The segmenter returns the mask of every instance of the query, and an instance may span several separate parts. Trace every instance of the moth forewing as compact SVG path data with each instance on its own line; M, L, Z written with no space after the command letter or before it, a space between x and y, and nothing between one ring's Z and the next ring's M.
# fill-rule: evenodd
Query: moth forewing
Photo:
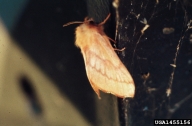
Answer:
M107 20L109 18L109 14L108 16L103 22L98 25L96 25L92 23L89 22L94 20L85 18L85 21L81 25L76 28L76 40L75 45L80 48L84 59L86 70L87 75L91 85L94 90L100 99L100 95L99 90L104 91L102 92L110 93L117 96L122 98L129 97L134 97L135 91L134 81L133 80L130 74L117 55L114 50L110 43L109 39L103 30L103 25Z

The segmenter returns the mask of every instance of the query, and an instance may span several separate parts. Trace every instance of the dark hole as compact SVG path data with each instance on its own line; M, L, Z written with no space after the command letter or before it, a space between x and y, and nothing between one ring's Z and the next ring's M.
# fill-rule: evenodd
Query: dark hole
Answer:
M34 89L27 78L26 77L22 77L20 81L21 87L23 91L27 96L28 97L34 97L35 93L35 90Z
M21 89L29 102L32 110L35 114L41 114L42 112L42 107L38 98L34 87L33 88L33 84L29 81L29 79L23 76L24 77L21 77L19 81L21 88Z

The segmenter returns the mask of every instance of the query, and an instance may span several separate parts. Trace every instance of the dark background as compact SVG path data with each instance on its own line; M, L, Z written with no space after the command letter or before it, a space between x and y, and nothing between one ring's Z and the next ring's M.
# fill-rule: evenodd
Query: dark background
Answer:
M178 1L166 0L153 1L145 0L130 0L132 1L122 0L119 4L118 12L113 8L111 0L103 1L58 0L56 1L52 0L48 1L42 0L32 0L26 3L21 12L19 17L15 18L15 25L11 26L7 23L6 15L1 15L11 34L18 43L40 67L57 85L62 93L68 96L73 103L93 125L99 125L95 119L95 100L92 99L96 95L91 88L86 76L83 59L79 49L74 46L75 37L74 32L77 25L73 25L63 28L62 24L72 21L83 21L84 17L88 16L94 18L95 21L99 23L110 13L112 14L111 18L105 26L106 32L111 38L116 39L118 48L126 47L125 53L118 53L119 57L127 67L134 79L136 87L136 94L134 99L118 99L119 107L119 117L121 126L128 125L136 126L143 125L153 125L153 119L164 119L162 118L179 119L192 118L191 112L192 108L192 43L190 39L192 32L187 25L192 18L192 3L187 0L176 0ZM140 22L145 18L150 26L142 35L141 30L146 25ZM117 28L117 35L115 38L115 19L117 12L119 15L119 24ZM174 32L167 34L162 33L163 28L174 28ZM170 96L167 96L166 91L169 87L172 92ZM176 59L176 69L169 64L174 64L174 59ZM146 79L141 78L146 74L150 76ZM106 103L106 107L111 105ZM172 79L171 74L174 74ZM103 98L107 101L108 99Z

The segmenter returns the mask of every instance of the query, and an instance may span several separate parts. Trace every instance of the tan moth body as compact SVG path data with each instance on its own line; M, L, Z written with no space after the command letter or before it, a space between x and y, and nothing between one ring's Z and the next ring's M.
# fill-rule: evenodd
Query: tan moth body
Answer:
M117 55L114 50L110 43L109 39L106 35L103 30L103 25L109 17L110 15L103 21L103 22L98 25L91 23L92 19L88 20L87 17L85 20L81 25L76 28L76 40L75 45L81 49L81 52L83 56L85 64L87 76L90 82L92 87L97 94L100 99L100 95L99 90L104 91L102 92L110 93L118 97L124 98L127 97L134 97L135 91L134 81L133 80L130 74Z

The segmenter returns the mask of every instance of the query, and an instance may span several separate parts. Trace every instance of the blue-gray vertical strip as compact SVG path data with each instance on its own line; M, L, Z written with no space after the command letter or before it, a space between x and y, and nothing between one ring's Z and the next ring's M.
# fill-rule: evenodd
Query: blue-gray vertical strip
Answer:
M25 7L29 0L0 0L0 15L1 21L2 19L4 23L8 30L11 31L14 27L21 15L23 10L24 10Z

